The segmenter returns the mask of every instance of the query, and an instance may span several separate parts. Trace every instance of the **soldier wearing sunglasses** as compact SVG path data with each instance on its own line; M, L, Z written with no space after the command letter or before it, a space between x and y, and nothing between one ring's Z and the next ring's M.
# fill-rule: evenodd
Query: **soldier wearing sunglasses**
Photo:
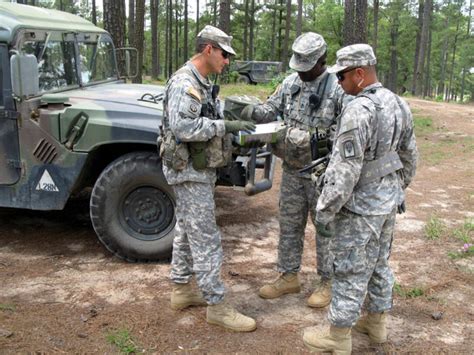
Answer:
M327 156L330 149L331 129L335 127L337 117L341 111L345 94L337 82L337 78L326 71L327 44L322 36L311 31L298 37L292 45L293 53L289 65L296 73L290 74L264 104L255 106L247 106L242 113L242 119L250 119L260 123L273 121L280 117L286 124L287 129L274 148L274 153L283 159L279 208L280 212L280 234L278 248L277 270L280 274L277 280L260 288L259 293L260 297L267 299L277 298L285 294L300 292L301 288L298 274L301 269L301 263L306 226L309 214L314 224L314 213L320 189L311 180L311 171L302 174L298 171L312 161ZM329 304L331 297L331 266L328 259L328 239L318 233L316 237L317 271L318 276L314 291L307 301L309 307L324 307ZM321 182L325 165L321 164L316 174Z
M356 96L343 110L338 123L337 136L325 177L325 184L317 204L316 215L316 226L318 231L331 237L330 251L332 255L334 272L331 301L328 318L331 325L328 333L324 334L310 330L305 331L303 340L307 347L315 351L351 354L351 328L368 335L371 343L383 343L387 341L387 312L391 309L394 278L388 262L392 244L397 208L403 203L405 196L404 191L415 175L418 155L413 127L413 118L407 103L378 82L375 66L376 59L372 48L366 44L355 44L338 50L336 64L327 70L337 75L340 84L346 93ZM368 315L358 319L367 294Z
M174 240L170 279L174 282L171 297L171 309L178 310L193 306L207 306L207 322L235 331L253 331L256 327L255 320L238 312L224 300L225 288L220 276L223 255L220 232L216 224L214 196L214 185L216 181L216 168L227 164L224 158L230 156L222 151L227 145L222 141L230 138L228 133L255 129L255 124L251 122L231 121L223 120L220 114L217 92L208 79L209 74L220 74L229 61L229 57L236 54L231 46L231 37L219 29L212 26L206 26L196 38L196 54L169 79L165 88L163 130L164 135L160 148L163 165L163 171L168 182L173 188L176 199L176 234ZM200 291L195 290L191 285L193 275Z

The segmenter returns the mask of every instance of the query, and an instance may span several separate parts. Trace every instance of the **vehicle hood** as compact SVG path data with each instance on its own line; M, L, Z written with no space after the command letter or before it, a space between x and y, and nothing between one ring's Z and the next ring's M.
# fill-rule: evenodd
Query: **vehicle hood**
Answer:
M109 83L72 90L64 93L68 98L67 107L61 119L61 141L66 140L74 126L78 115L85 114L87 118L87 123L74 147L75 150L89 150L98 145L116 142L125 142L148 143L156 144L156 140L163 115L163 102L164 86L151 85L116 83Z

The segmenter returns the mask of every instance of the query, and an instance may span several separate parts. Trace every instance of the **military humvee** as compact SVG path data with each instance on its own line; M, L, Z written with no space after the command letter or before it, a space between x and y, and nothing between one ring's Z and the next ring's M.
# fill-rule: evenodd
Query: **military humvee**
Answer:
M109 251L128 261L151 261L170 257L175 224L175 200L173 192L163 176L160 159L157 153L157 140L162 113L163 86L126 84L120 77L117 69L116 50L108 32L77 16L58 11L0 1L0 206L38 210L62 210L69 199L86 190L90 190L90 215L93 226L99 238ZM243 156L236 156L231 166L220 170L218 184L245 186L248 194L254 194L271 187L273 163L268 152L257 154L255 149L247 149ZM255 170L259 156L265 163L264 179L255 183Z
M231 71L235 71L239 73L239 76L237 80L240 83L248 84L267 83L271 81L274 78L281 72L282 64L281 62L267 61L234 61L231 65Z

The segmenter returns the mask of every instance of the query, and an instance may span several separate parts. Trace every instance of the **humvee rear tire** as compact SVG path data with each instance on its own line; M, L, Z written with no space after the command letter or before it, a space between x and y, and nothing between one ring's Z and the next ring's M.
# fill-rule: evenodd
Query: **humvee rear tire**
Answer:
M161 160L157 154L149 152L134 152L120 157L108 165L98 178L93 189L90 201L90 214L93 226L100 240L108 250L117 256L130 262L144 262L170 259L174 235L175 219L175 197L172 189L167 183L161 168Z
M250 78L245 75L239 75L238 80L237 78L237 83L244 84L250 84Z

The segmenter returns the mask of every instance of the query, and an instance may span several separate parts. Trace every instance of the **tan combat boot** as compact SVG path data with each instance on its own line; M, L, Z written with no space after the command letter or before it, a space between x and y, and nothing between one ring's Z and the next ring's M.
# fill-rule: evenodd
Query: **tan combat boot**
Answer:
M387 342L386 317L386 313L370 313L366 316L360 318L354 327L355 330L361 333L368 335L370 340L372 343L381 344Z
M321 308L325 307L330 304L332 295L331 289L332 283L330 279L320 279L316 285L315 289L311 296L308 298L307 302L308 306L316 308Z
M277 298L285 294L294 293L300 293L301 288L297 273L283 273L277 280L270 284L265 285L259 289L259 296L266 299L272 299Z
M192 289L190 284L184 284L174 283L172 292L171 297L171 308L174 310L180 310L186 308L190 306L206 306L207 303L199 292Z
M240 313L227 303L223 302L218 304L212 305L208 305L207 310L207 322L210 324L217 325L230 330L238 332L250 332L256 329L256 324L255 320Z
M314 351L323 352L330 352L334 354L341 355L350 355L352 350L351 333L351 328L340 328L331 326L328 334L319 333L314 331L308 330L305 331L303 337L304 344L310 349Z

